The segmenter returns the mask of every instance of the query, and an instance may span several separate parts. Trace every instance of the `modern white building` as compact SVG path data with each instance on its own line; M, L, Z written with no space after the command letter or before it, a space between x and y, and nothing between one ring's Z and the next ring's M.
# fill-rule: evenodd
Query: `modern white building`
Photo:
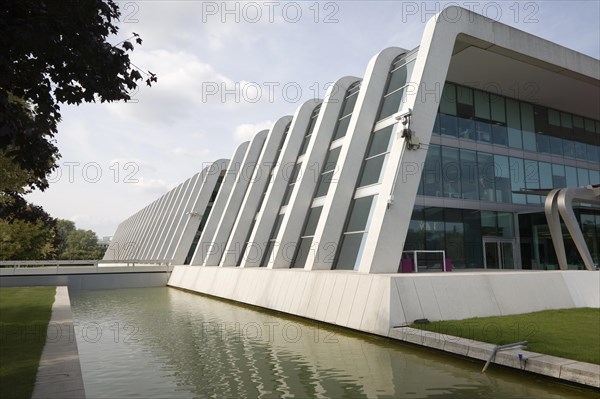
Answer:
M526 273L503 273L512 283L496 289L496 299L489 299L491 269L594 269L600 260L600 208L593 204L598 195L591 185L600 183L600 61L458 7L449 7L428 22L420 46L414 49L386 48L369 60L363 77L340 77L321 100L308 100L291 116L280 117L272 127L239 146L230 161L221 159L120 223L104 259L116 261L136 260L176 265L169 284L385 335L390 326L422 317L433 319L448 317L440 305L429 313L424 296L434 288L410 286L398 276L447 271L436 275L452 277L452 288L443 288L449 302L465 294L463 283L471 282L474 291L462 311L448 310L454 318L570 306L598 306L597 287L576 301L572 295L591 280L581 275L553 290L526 289L524 295L539 295L533 302L524 297L524 308L501 308L515 296L509 292L532 276ZM589 201L575 204L573 214L581 230L577 246L564 230L563 262L557 258L544 211L545 195L553 188L589 187ZM324 299L327 294L327 309L313 303L313 297ZM554 239L563 239L553 217ZM599 281L597 271L571 273L593 273L592 284ZM408 303L419 298L417 309ZM403 307L402 316L391 311ZM562 273L547 279L562 279Z
M394 273L404 270L413 270L416 256L417 269L550 269L559 267L543 209L544 196L532 190L587 186L600 183L600 120L599 61L456 7L450 7L429 23L420 47L410 50L389 47L371 59L363 77L342 77L330 88L323 100L310 100L298 108L293 116L281 117L269 131L258 132L252 141L239 146L231 161L219 160L124 221L117 230L105 260L137 260L201 266L289 268L312 270L355 270L362 273ZM576 206L576 213L594 264L599 264L600 216L597 207ZM568 268L582 268L585 264L575 245L567 241Z

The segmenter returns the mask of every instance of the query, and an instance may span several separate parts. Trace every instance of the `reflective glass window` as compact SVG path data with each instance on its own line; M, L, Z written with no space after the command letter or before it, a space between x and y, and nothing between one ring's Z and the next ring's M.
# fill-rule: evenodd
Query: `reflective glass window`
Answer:
M490 95L491 115L491 120L498 122L506 122L506 116L504 98L496 95Z
M367 154L367 158L387 152L394 124L373 133L372 139L369 150Z
M457 115L456 108L456 86L450 83L445 83L440 102L440 106L439 109L441 113L451 115Z
M563 139L565 140L562 140L563 150L563 154L565 157L574 158L576 157L575 148L575 142L572 141L567 139Z
M465 248L466 268L481 268L483 265L483 260L481 224L481 219L480 212L476 210L469 210L465 209L463 212L463 218L465 238Z
M458 122L458 137L464 139L477 140L477 135L475 127L475 121L471 119L465 118L457 118ZM457 136L454 134L447 134L455 137Z
M537 151L534 119L533 106L530 104L525 103L521 103L520 112L521 110L521 122L523 138L523 148L526 150L535 152Z
M538 161L526 160L524 162L525 169L526 189L539 189L540 187L538 167ZM540 196L536 195L527 195L527 203L540 204Z
M594 185L599 184L600 184L600 171L598 170L589 170L590 184Z
M444 196L451 198L461 198L461 178L459 156L459 151L457 148L449 147L442 147L442 165Z
M494 158L492 154L478 152L478 162L479 186L480 200L487 201L495 201L494 188L495 173Z
M465 268L465 253L464 246L465 248L464 226L462 218L462 211L459 209L444 208L445 232L445 238L446 258L450 260L455 268Z
M573 167L569 166L565 166L565 171L567 187L571 188L578 187L578 184L577 169Z
M364 231L366 228L368 219L373 201L375 196L369 196L367 197L359 198L354 200L348 223L346 230L347 232Z
M475 151L460 149L461 175L462 196L464 199L477 200L479 199L478 186L478 179L477 156Z
M493 144L498 145L507 146L508 144L508 135L506 126L499 124L493 124L492 126L492 130Z
M346 136L347 132L351 118L351 116L349 115L339 120L336 129L333 140L336 140L340 138Z
M575 148L576 158L580 160L587 160L587 145L584 143L579 142L575 142Z
M492 143L492 125L487 122L477 122L476 125L477 131L476 140L487 143Z
M303 236L311 236L315 233L318 222L320 218L321 212L323 208L321 205L320 207L316 207L312 208L311 209L309 213L307 223L304 230Z
M543 162L539 162L538 164L540 180L540 188L553 188L553 180L552 167L550 163Z
M356 270L358 262L357 261L358 256L365 233L348 233L343 236L340 245L340 250L335 263L335 269L340 270Z
M427 154L422 176L424 195L427 196L442 196L442 187L441 164L441 153L440 146L434 145L430 145Z
M552 164L552 187L555 188L562 188L567 187L567 185L565 173L565 169L564 165L558 164Z
M587 147L587 157L588 161L597 163L600 162L600 156L598 152L598 147L592 144L588 144Z
M359 183L358 187L366 186L371 184L375 184L379 182L384 163L387 158L383 155L366 160L364 163L362 174Z
M516 148L520 149L523 148L523 144L521 132L520 115L519 104L516 100L510 99L506 99L507 124L508 144L511 148Z
M461 86L457 86L457 112L458 116L469 118L473 117L475 114L474 110L473 89L467 87Z
M514 237L513 214L504 212L498 212L497 216L498 220L498 227L499 235L506 238L512 238Z
M554 155L561 156L563 156L563 148L562 139L558 137L549 137L550 144L550 153Z
M543 153L550 153L550 143L549 136L542 134L537 134L536 137L537 151Z
M583 168L577 168L578 181L578 185L581 187L582 186L586 186L590 184L588 170Z
M443 214L443 208L438 208L433 207L424 209L425 221L426 221L425 226L426 229L425 234L425 248L429 250L438 250L445 249L445 230Z
M475 117L483 119L490 120L490 97L488 93L477 90L474 91L475 113Z
M508 157L498 155L494 155L495 173L495 187L496 201L501 202L510 203L512 194L511 191L511 186L509 164Z
M440 114L439 118L440 120L440 134L443 135L455 137L458 137L458 122L457 117L449 115L444 114Z
M305 238L301 238L295 258L292 264L292 268L302 268L305 266L307 258L310 252L312 244L313 237L307 237Z
M511 187L511 191L518 191L522 190L526 188L525 182L525 178L524 161L522 158L515 158L511 157L509 160L510 164ZM522 204L526 204L526 198L524 194L512 193L512 203Z

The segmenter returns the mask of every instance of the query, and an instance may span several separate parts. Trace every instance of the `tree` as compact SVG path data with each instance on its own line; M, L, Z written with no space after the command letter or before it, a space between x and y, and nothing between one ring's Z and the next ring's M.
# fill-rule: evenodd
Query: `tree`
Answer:
M150 72L146 73L131 63L128 52L133 50L132 38L139 45L143 41L135 32L130 39L113 45L108 40L109 36L117 34L120 11L114 0L49 1L43 0L5 0L0 3L0 107L0 149L6 151L4 155L29 174L25 185L32 189L37 188L43 190L49 186L46 177L55 167L60 154L53 141L60 118L60 104L78 104L85 102L110 102L130 99L129 92L136 88L144 72L148 86L156 81L156 76Z
M18 219L11 222L6 220L0 219L0 260L32 260L51 259L55 256L54 243L54 235L52 229L39 220L34 222L27 221Z
M102 258L103 250L98 244L98 240L96 234L90 230L77 229L70 232L67 239L67 243L65 251L59 256L63 259L93 260Z
M12 259L45 259L55 256L54 246L58 244L63 251L65 236L56 234L56 221L40 207L27 203L21 196L36 188L44 191L48 186L47 176L55 169L60 155L54 139L61 119L60 108L62 104L80 104L84 102L108 102L129 100L132 92L144 78L149 86L158 79L151 71L145 72L130 62L129 53L135 48L131 41L141 46L143 40L135 33L127 40L112 44L108 40L118 33L119 8L114 0L49 1L45 0L3 0L0 4L0 238L0 256Z
M75 223L69 220L58 219L56 223L56 238L55 245L59 258L67 250L68 242L69 235L76 230Z

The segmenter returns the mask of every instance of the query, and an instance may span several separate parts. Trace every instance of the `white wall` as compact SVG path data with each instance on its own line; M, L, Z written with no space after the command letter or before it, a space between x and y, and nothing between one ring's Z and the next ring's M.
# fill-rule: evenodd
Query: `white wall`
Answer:
M600 307L600 273L583 271L495 272L471 272L400 274L367 274L348 271L309 271L300 269L222 268L175 266L168 283L170 286L215 296L380 335L388 336L392 327L409 324L417 319L426 318L433 321L525 313L550 309L585 307Z

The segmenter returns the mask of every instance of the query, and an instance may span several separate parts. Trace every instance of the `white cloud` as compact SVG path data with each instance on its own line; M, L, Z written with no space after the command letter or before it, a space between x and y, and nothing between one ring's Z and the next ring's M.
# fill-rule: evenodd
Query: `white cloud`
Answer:
M234 134L234 138L237 143L250 140L259 132L265 129L269 129L273 126L274 122L270 120L264 121L252 124L242 124L235 127Z
M143 177L140 177L137 183L133 184L135 188L146 193L153 193L161 195L173 188L175 184L168 183L161 179L147 179Z

